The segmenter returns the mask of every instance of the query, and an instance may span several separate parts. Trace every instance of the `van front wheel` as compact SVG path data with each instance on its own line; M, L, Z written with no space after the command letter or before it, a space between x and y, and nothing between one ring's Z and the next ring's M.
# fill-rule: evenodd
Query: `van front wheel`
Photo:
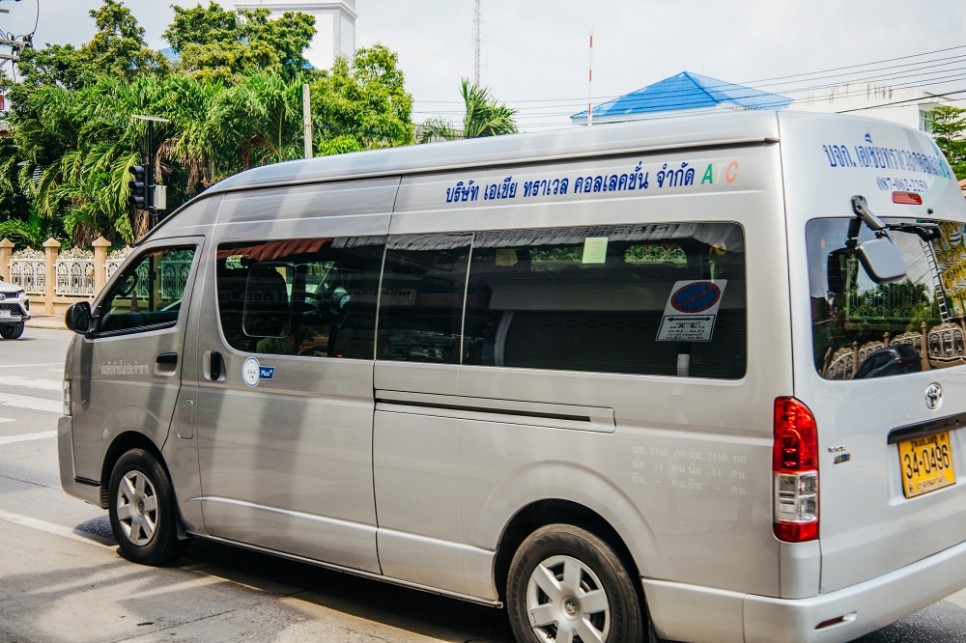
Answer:
M178 557L189 543L177 539L177 515L173 489L166 471L154 456L142 449L132 449L124 454L116 463L109 482L109 515L113 533L123 555L134 562L151 565L161 564Z
M509 619L517 640L535 643L547 643L555 641L610 642L642 642L645 629L645 616L632 579L618 556L608 544L590 532L570 525L554 524L542 527L525 539L511 562L507 585L507 604Z

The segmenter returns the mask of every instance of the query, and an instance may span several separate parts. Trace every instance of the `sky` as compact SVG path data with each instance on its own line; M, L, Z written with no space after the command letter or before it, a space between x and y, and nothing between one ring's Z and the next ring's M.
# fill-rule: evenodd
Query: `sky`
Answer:
M589 97L596 104L685 71L778 93L794 98L818 92L821 87L845 81L875 81L881 84L949 92L966 108L966 0L677 0L481 0L481 83L495 99L518 110L517 122L522 130L568 126L570 115L586 109ZM458 124L462 118L460 79L474 76L474 0L356 0L356 47L381 43L396 52L414 103L414 122L438 115ZM0 0L0 31L16 36L34 31L35 47L49 43L82 45L96 29L88 11L100 5L100 0ZM172 4L190 8L196 1L123 0L145 29L148 45L157 49L168 47L161 35L173 18ZM593 68L593 84L588 84L588 69ZM232 0L221 1L223 8L233 6Z

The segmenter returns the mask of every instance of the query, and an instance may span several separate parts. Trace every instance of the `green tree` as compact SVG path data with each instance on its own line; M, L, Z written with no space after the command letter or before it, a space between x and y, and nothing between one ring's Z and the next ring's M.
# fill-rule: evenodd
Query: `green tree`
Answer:
M330 74L317 79L312 85L313 131L316 149L322 154L329 154L413 144L414 127L411 121L412 97L404 88L404 73L398 68L398 55L382 45L377 44L372 47L359 49L351 64L343 58L336 59Z
M306 63L302 55L315 33L314 17L303 13L287 12L277 19L271 20L267 9L248 10L237 12L226 10L213 1L206 7L199 5L185 9L174 5L175 19L163 35L180 56L175 68L204 79L219 80L228 83L239 81L246 75L258 71L280 74L290 79L306 74Z
M128 8L116 0L103 0L103 6L88 13L95 21L98 30L92 38L83 48L92 66L100 73L129 80L145 75L166 71L167 62L164 56L149 49L144 38L145 30L138 23Z
M147 124L134 115L153 115L167 120L154 123L155 182L167 184L170 210L219 180L248 167L301 157L303 148L301 86L311 82L315 149L325 154L412 143L411 102L396 55L382 46L359 50L352 64L341 59L330 73L304 68L301 55L314 31L310 17L270 20L266 11L233 14L215 5L179 11L167 34L182 52L182 62L169 67L143 44L143 32L120 0L104 0L100 10L91 13L99 28L93 39L82 47L56 46L24 53L25 82L11 88L13 137L0 143L0 222L13 222L3 228L28 239L51 230L68 235L75 245L86 245L100 233L112 241L132 243L146 231L147 213L130 209L129 168L146 161L142 154ZM195 57L185 54L196 44Z
M932 127L932 133L937 144L949 161L956 176L961 179L966 178L966 109L952 106L940 106L931 112L933 120Z
M465 112L461 137L449 122L439 118L429 119L421 126L420 143L436 140L453 140L457 138L473 138L509 134L518 132L514 119L516 110L501 104L490 96L488 89L480 87L464 78L461 82L461 94L464 102Z

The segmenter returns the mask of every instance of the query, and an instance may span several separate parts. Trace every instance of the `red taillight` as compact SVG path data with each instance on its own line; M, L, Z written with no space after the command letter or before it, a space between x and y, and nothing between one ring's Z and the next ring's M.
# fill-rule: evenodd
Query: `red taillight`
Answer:
M923 201L920 194L912 192L892 192L892 200L894 204L913 205L922 205Z
M818 445L817 426L811 411L803 404L791 396L775 399L774 410L773 475L774 481L774 533L779 539L789 542L799 542L816 539L818 535Z

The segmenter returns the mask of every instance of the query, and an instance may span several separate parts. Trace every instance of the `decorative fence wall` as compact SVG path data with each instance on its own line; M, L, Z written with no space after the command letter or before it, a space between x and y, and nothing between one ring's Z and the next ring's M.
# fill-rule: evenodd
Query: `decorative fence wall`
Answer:
M60 253L60 243L52 238L43 244L43 251L27 248L15 250L16 245L7 239L0 240L0 275L6 281L22 285L31 297L31 307L33 314L60 315L69 305L82 299L93 299L132 249L126 248L108 253L111 243L100 237L92 243L92 249L76 248Z

